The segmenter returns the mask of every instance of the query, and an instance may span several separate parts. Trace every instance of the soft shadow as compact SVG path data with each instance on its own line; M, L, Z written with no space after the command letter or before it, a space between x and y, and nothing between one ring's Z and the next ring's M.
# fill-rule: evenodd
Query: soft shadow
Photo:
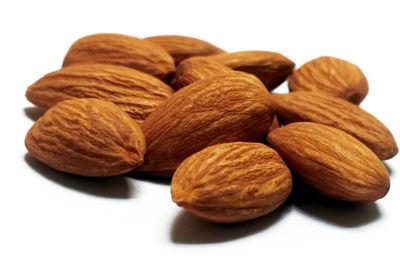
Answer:
M129 183L127 178L123 176L116 176L99 178L87 177L83 177L57 171L36 160L33 156L27 153L24 158L27 164L39 174L57 184L77 191L101 197L125 199L128 198L133 197L134 192L132 187Z
M27 107L25 108L24 109L25 115L31 119L31 120L36 121L45 113L45 111L37 107Z
M385 166L390 176L391 176L395 173L394 172L392 168L387 162L383 162L383 163Z
M295 180L292 194L289 199L295 206L299 212L303 213L332 225L351 228L358 227L371 223L379 219L381 215L377 205L374 203L354 203L336 200L321 195L303 182L297 179Z
M147 173L142 173L135 171L133 171L125 175L127 176L140 181L145 181L159 184L166 185L170 185L171 183L172 178L170 177L166 177L158 176Z
M223 224L212 223L200 219L183 210L175 218L171 227L170 238L173 243L193 244L212 243L225 242L245 237L267 229L282 217L288 211L288 205L285 203L277 209L269 214L262 217L239 223Z

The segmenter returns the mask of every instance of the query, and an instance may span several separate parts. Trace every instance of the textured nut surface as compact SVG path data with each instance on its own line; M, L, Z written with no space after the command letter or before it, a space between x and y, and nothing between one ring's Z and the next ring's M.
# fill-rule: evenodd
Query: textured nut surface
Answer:
M274 130L269 133L267 138L268 143L280 154L287 165L299 174L302 179L321 193L329 197L347 201L358 202L372 202L385 196L389 189L390 183L389 175L385 167L379 158L366 146L350 135L338 129L320 124L308 122L296 122Z
M176 65L183 60L190 57L197 56L205 56L223 53L226 53L223 50L205 41L191 37L175 35L163 35L159 36L156 36L145 38L147 40L162 47L172 56L174 60Z
M319 123L334 127L344 131L355 137L370 148L380 159L387 159L396 155L398 151L397 145L391 133L379 120L356 105L342 99L319 92L299 92L301 91L287 94L276 94L272 95L276 113L279 118L283 123L287 123L303 121L307 121Z
M223 73L232 71L233 70L213 60L211 60L206 57L192 57L181 62L177 67L175 77L172 83L172 85L178 89L182 88L196 81L203 79Z
M122 108L126 112L140 125L145 118L160 104L168 98L174 92L172 88L160 80L148 74L125 67L105 64L74 64L57 71L47 74L29 87L26 93L28 100L39 107L46 110L61 101L74 98L96 98L111 101Z
M148 41L129 36L117 34L94 34L82 38L76 41L70 48L64 59L63 67L77 63L95 63L112 64L124 66L145 72L158 78L164 80L170 77L175 72L175 67L173 59L163 48Z
M275 88L285 80L293 71L295 64L290 60L284 56L278 53L263 51L240 51L242 52L226 53L208 57L232 69L249 73L258 77L264 84L269 91Z
M142 128L147 144L147 150L144 163L137 170L170 177L182 161L189 156L208 146L220 143L238 141L258 141L268 133L274 114L272 106L271 96L260 81L254 76L241 72L232 72L198 81L178 91L156 109L142 124Z
M292 190L292 178L289 170L276 151L260 143L233 142L211 146L187 158L179 167L172 178L171 191L173 201L191 213L199 217L210 221L223 223L243 221L264 215L274 210L286 200Z
M86 176L108 176L120 174L130 171L138 165L142 163L145 150L145 140L142 132L136 123L123 111L113 103L96 99L73 99L61 102L46 112L33 126L28 132L25 140L25 144L30 154L47 165L57 170L74 174Z
M344 60L332 57L320 57L306 63L294 72L289 81L289 87L290 91L320 91L349 101L353 103L358 104L364 99L368 92L368 83L366 78L358 67Z

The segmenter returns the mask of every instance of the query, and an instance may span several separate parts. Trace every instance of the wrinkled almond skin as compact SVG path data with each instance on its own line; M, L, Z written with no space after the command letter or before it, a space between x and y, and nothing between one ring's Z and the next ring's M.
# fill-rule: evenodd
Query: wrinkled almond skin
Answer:
M349 101L358 105L364 99L368 92L368 83L366 78L360 69L356 66L347 61L332 57L320 57L306 63L294 72L289 81L289 87L290 91L320 91Z
M260 81L254 76L241 72L233 72L200 80L176 92L166 101L157 108L142 124L142 129L146 139L147 149L144 163L137 170L158 175L170 177L184 159L208 146L220 143L238 141L259 141L268 133L274 114L272 106L271 96Z
M33 126L28 132L25 140L25 144L30 154L40 161L57 170L78 175L96 177L112 176L128 172L142 163L145 150L145 140L142 132L136 123L123 111L113 103L96 99L73 99L61 102L46 112Z
M211 60L206 57L192 57L181 62L177 67L175 77L171 85L178 89L182 88L196 81L203 79L220 74L230 72L233 70L213 60Z
M34 83L27 89L26 96L32 103L45 110L64 100L76 98L96 98L113 102L126 112L140 125L144 119L172 94L174 90L162 81L148 74L132 69L126 67L104 64L75 64L46 75Z
M292 189L292 179L290 171L276 151L262 144L257 143L234 142L211 146L185 159L176 171L172 179L171 190L173 201L193 215L212 222L225 223L244 221L267 214L274 210L286 200Z
M385 196L389 189L390 184L390 180L388 172L380 159L366 146L352 136L338 129L320 124L308 122L296 122L271 131L267 137L268 144L278 152L289 167L298 173L303 180L322 194L335 199L354 202L372 202Z
M207 56L216 54L225 53L225 51L205 41L191 37L175 35L163 35L159 36L155 36L146 38L145 39L153 43L162 47L172 56L174 60L176 65L177 65L182 61L190 57L197 56Z
M175 70L174 62L171 56L163 48L148 41L129 36L117 34L94 34L82 38L76 41L70 48L64 59L63 67L78 63L92 63L111 64L123 66L135 69L152 75L160 79L165 80L171 77Z
M226 53L208 57L232 69L249 73L255 75L261 80L268 90L272 90L281 84L293 71L295 64L290 60L284 56L278 53L263 51L240 51L242 52Z
M303 121L307 121L319 123L334 127L344 131L358 139L367 146L381 159L388 159L393 157L397 154L398 148L394 138L390 131L379 120L356 105L342 99L325 94L321 92L299 92L301 91L287 94L273 94L273 100L277 116L283 123L287 123Z

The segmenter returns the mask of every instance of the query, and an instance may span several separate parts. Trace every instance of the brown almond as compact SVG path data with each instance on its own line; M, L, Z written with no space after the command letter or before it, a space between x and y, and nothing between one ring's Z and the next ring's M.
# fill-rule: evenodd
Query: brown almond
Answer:
M170 177L184 159L208 146L220 143L239 141L255 141L262 140L270 128L274 114L272 106L271 96L262 83L254 76L241 72L232 71L232 72L200 80L175 92L169 99L162 104L143 122L142 127L147 143L147 150L144 163L136 170Z
M303 121L307 121L319 123L334 127L344 131L355 137L367 146L381 159L388 159L395 156L399 150L393 136L386 126L373 116L356 105L342 99L319 92L299 92L301 91L287 94L273 94L273 100L277 116L283 123L287 123Z
M267 137L268 144L280 154L287 165L299 174L301 178L323 195L336 199L354 202L372 202L385 196L389 189L390 184L390 180L388 172L380 159L366 146L352 136L338 129L320 124L308 122L296 122L274 130L269 133Z
M210 77L216 75L232 71L233 70L213 60L207 59L207 57L192 57L181 62L177 67L175 77L172 83L172 85L178 89L182 88L196 81Z
M185 159L176 171L172 179L171 190L173 201L193 215L212 222L225 223L244 221L267 214L279 207L288 197L292 189L292 178L289 170L276 151L262 144L257 143L234 142L211 146Z
M177 65L182 61L190 57L197 56L207 56L216 54L225 53L223 50L205 41L195 38L185 36L173 35L163 35L159 36L155 36L146 38L144 39L147 40L162 47L172 56L174 60L176 65Z
M332 57L320 57L306 63L294 72L289 81L289 87L290 91L320 91L349 101L355 104L359 104L364 99L368 92L368 83L366 78L360 69L353 64L344 60Z
M142 163L145 150L145 140L142 132L136 123L123 111L113 103L96 99L74 99L61 102L46 112L33 126L28 132L25 140L25 144L30 154L40 161L57 170L69 173L85 176L95 176L102 177L126 173Z
M169 79L175 70L174 60L163 48L148 41L129 36L118 34L94 34L82 38L73 43L65 57L63 67L78 63L96 63L120 65L142 71L163 80Z
M132 69L125 67L106 64L75 64L46 75L37 81L28 88L26 95L29 101L41 108L46 110L55 105L61 101L74 98L96 98L111 101L122 108L126 112L140 125L142 121L174 92L172 88L160 80L148 74Z
M273 52L261 51L241 51L243 52L225 53L208 57L232 69L249 73L255 75L261 80L268 90L272 90L281 84L293 71L295 64L290 60L281 54Z
M280 124L279 120L276 115L275 115L273 119L272 123L270 127L270 130L268 131L271 131L277 128L281 127L281 122Z

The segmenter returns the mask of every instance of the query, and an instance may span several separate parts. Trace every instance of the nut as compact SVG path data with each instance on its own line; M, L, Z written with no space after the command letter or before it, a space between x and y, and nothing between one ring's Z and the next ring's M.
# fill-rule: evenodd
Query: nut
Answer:
M387 170L379 158L365 145L350 135L338 129L320 124L308 122L296 122L274 130L269 133L267 137L268 142L282 157L286 164L296 172L303 180L314 188L323 195L341 200L356 202L372 202L385 196L389 189L390 183L390 179Z
M112 64L124 66L148 73L160 79L165 80L171 77L175 70L174 62L171 56L163 48L148 41L129 36L117 34L94 34L82 38L76 41L71 47L65 57L63 67L77 63L95 63Z
M232 71L233 70L213 60L211 60L205 57L192 57L181 62L177 67L175 77L171 85L179 89L192 83L196 81L210 77L216 75Z
M121 174L129 171L142 163L145 150L145 140L142 132L136 123L123 111L113 103L96 99L73 99L61 102L49 110L35 123L26 136L25 144L29 152L36 158L47 165L57 170L84 176L108 176Z
M126 112L140 125L145 118L160 104L164 101L174 92L172 88L160 80L148 74L132 69L120 66L104 64L74 64L57 71L47 74L28 88L26 95L29 101L41 108L46 110L55 105L61 101L74 98L96 98L113 102Z
M255 75L261 80L268 90L272 90L282 83L292 72L295 65L291 60L278 53L263 51L241 51L243 52L225 53L208 57L232 69L249 73Z
M289 81L289 87L290 91L320 91L349 101L355 104L359 104L364 99L368 92L368 83L366 78L358 67L344 60L331 57L320 57L302 65L299 69L295 71Z
M220 143L239 141L260 141L266 135L271 125L274 114L272 106L271 96L260 81L254 76L241 72L232 72L200 80L178 91L151 113L141 126L147 142L147 150L144 163L136 170L170 177L184 159L208 146Z
M177 65L182 61L190 57L197 56L205 56L223 53L226 53L223 50L205 41L198 39L184 36L172 35L164 35L162 36L156 36L145 38L147 40L153 43L162 47L172 56L174 60L176 65Z
M273 101L275 106L276 114L283 123L287 123L303 121L309 121L323 124L337 128L344 131L358 139L367 146L381 159L388 159L396 155L398 151L397 145L391 133L379 120L356 105L342 99L331 96L321 92L302 92L300 91L287 94L279 94L273 95Z
M194 215L209 221L222 223L243 221L261 216L269 213L282 204L288 197L292 189L292 178L289 170L277 152L263 144L257 143L234 142L211 146L187 158L179 167L172 178L171 191L173 201Z

